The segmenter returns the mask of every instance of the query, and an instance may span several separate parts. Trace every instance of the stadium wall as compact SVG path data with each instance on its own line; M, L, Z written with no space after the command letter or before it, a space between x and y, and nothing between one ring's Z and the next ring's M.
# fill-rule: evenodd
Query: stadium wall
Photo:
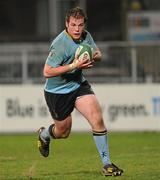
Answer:
M139 85L133 84L113 85L97 84L93 84L93 88L99 100L102 107L103 114L108 130L113 131L160 131L160 85L156 84L147 84ZM37 130L40 126L48 126L52 121L44 100L43 93L43 85L4 85L0 87L0 133L17 132L33 132ZM73 113L73 131L82 131L91 130L88 124L80 114L75 110Z

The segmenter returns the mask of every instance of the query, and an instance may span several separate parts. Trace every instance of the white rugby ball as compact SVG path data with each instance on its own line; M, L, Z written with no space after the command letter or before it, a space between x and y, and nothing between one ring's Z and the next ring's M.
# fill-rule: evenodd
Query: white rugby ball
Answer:
M79 46L76 51L75 53L75 57L79 56L78 57L78 59L81 61L88 59L88 61L91 61L93 58L93 54L92 50L90 46L86 44L83 44L79 45Z

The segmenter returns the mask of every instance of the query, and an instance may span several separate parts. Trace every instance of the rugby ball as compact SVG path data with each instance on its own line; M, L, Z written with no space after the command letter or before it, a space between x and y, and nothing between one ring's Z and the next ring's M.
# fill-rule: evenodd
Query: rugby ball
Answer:
M79 45L79 46L76 51L75 53L75 57L78 57L78 60L82 61L88 59L88 61L91 61L93 58L93 54L92 50L90 46L86 44L83 44Z

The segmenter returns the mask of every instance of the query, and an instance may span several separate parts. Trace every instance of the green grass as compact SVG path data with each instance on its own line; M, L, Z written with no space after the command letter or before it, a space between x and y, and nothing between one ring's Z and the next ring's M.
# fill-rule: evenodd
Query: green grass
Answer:
M39 153L37 149L37 135L33 134L23 135L25 134L9 135L0 135L0 180L14 179L21 180L21 179L54 180L101 180L105 179L134 180L156 180L160 179L160 132L134 132L116 133L110 132L109 137L110 153L112 161L126 171L122 177L103 177L101 174L102 165L91 135L90 133L72 133L68 139L62 140L54 140L51 144L50 156L47 158L43 158Z

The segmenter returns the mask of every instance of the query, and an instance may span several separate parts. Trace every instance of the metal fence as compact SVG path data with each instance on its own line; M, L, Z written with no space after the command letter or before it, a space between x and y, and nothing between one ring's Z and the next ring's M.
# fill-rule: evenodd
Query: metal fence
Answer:
M160 63L159 59L160 55L160 43L151 42L149 43L139 43L117 42L97 42L98 47L100 48L103 54L103 58L101 62L97 62L93 68L84 70L84 73L87 79L92 83L144 83L149 82L156 83L160 82ZM44 78L42 73L45 61L48 54L49 44L44 43L20 44L12 43L14 44L0 44L0 84L12 84L35 83L44 83Z

